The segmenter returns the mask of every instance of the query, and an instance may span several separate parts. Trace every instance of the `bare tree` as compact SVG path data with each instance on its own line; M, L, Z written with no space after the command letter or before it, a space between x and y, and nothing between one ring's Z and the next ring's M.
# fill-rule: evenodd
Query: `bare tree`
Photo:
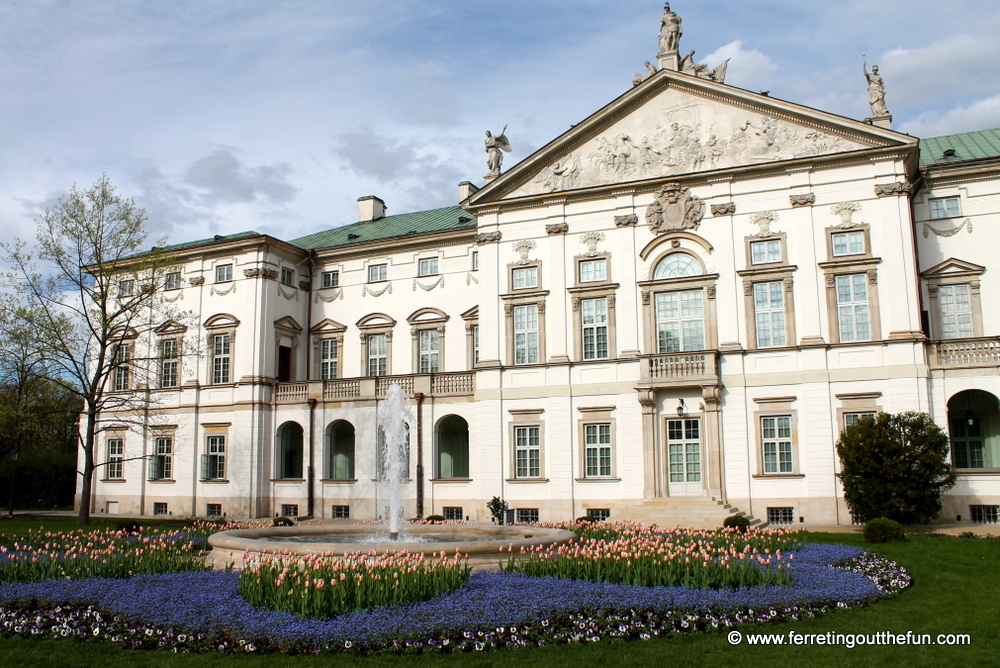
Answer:
M158 296L163 274L164 260L157 248L147 246L146 213L131 200L120 197L106 175L85 191L75 186L38 220L34 249L21 240L3 245L11 270L8 275L18 294L21 318L29 318L38 352L46 359L53 378L78 396L81 403L79 471L81 478L78 524L90 523L94 473L103 464L96 459L99 434L110 425L124 425L140 430L146 429L154 396L157 352L148 335L158 325L181 316L166 312L166 306Z

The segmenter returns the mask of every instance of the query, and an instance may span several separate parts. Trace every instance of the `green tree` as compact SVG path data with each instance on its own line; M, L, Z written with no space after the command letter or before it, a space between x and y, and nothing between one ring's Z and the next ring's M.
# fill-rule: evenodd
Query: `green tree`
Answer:
M162 274L162 261L155 247L150 251L147 244L146 213L131 200L120 197L106 175L85 191L75 186L37 221L36 241L32 250L21 240L3 247L12 270L7 274L18 295L18 305L6 307L0 316L9 319L21 318L29 324L34 348L46 362L48 376L77 397L81 412L78 434L80 487L78 523L89 524L94 474L101 464L96 457L100 433L110 425L125 425L140 431L147 427L151 409L155 351L143 347L143 335L168 318L157 290Z
M946 434L926 413L906 412L897 414L880 413L874 418L864 418L844 430L836 446L842 465L842 472L838 475L843 484L845 500L855 518L864 522L881 516L904 524L927 523L941 511L941 494L955 484L955 472L949 461L949 440Z

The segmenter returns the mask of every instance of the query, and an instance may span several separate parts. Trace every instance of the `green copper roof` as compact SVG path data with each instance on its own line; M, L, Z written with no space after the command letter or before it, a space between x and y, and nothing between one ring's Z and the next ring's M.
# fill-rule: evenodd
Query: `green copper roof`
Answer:
M388 216L376 220L350 224L291 240L290 244L306 249L313 249L346 246L399 237L415 236L450 230L467 229L475 229L477 225L476 217L458 206L452 206L438 209Z
M919 143L920 155L920 166L938 166L990 159L1000 159L1000 128L988 130L921 139ZM946 156L945 152L953 149L954 155Z
M225 242L258 237L263 236L259 233L254 231L247 231L225 235L216 235L216 237L169 245L157 249L163 252L181 251L195 248L203 246L207 246Z

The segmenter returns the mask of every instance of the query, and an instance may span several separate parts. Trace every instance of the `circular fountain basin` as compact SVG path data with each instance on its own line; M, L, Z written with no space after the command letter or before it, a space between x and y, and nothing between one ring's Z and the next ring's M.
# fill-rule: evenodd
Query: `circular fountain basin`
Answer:
M513 546L513 555L519 555L521 547L558 545L575 540L576 534L567 530L529 526L500 526L485 524L446 525L407 525L398 540L391 540L385 525L368 525L329 521L322 521L293 526L230 530L214 534L207 539L212 549L206 563L216 568L242 568L246 560L254 560L259 554L280 552L295 555L308 555L330 553L335 555L374 551L378 553L407 551L431 556L445 552L451 556L457 551L468 556L469 565L479 568L496 568L501 558L501 548L506 559L508 547Z

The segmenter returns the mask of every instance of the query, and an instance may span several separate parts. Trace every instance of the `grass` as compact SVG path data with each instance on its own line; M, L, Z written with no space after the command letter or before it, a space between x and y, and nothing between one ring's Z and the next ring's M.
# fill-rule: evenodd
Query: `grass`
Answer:
M695 635L628 643L604 643L445 656L434 655L366 658L350 656L257 656L181 655L134 652L99 643L0 639L0 666L55 666L243 666L357 666L520 666L659 666L664 665L725 666L884 666L997 665L1000 645L1000 545L997 541L917 535L902 543L868 546L859 534L810 534L806 541L851 544L869 547L909 568L914 577L914 586L897 598L866 608L839 612L817 619L756 628L762 633L874 633L880 631L926 633L970 633L971 646L883 646L847 648L842 646L730 646L724 634ZM744 626L744 633L756 631Z
M25 536L31 531L43 527L52 531L65 532L74 531L81 528L95 530L110 528L114 529L122 521L131 521L126 518L100 518L92 517L89 525L77 525L76 516L20 514L13 517L4 516L0 521L0 536L4 536L3 543L8 538L19 538ZM147 519L135 519L142 527L155 528L180 528L191 523L189 520L177 519L152 520Z

